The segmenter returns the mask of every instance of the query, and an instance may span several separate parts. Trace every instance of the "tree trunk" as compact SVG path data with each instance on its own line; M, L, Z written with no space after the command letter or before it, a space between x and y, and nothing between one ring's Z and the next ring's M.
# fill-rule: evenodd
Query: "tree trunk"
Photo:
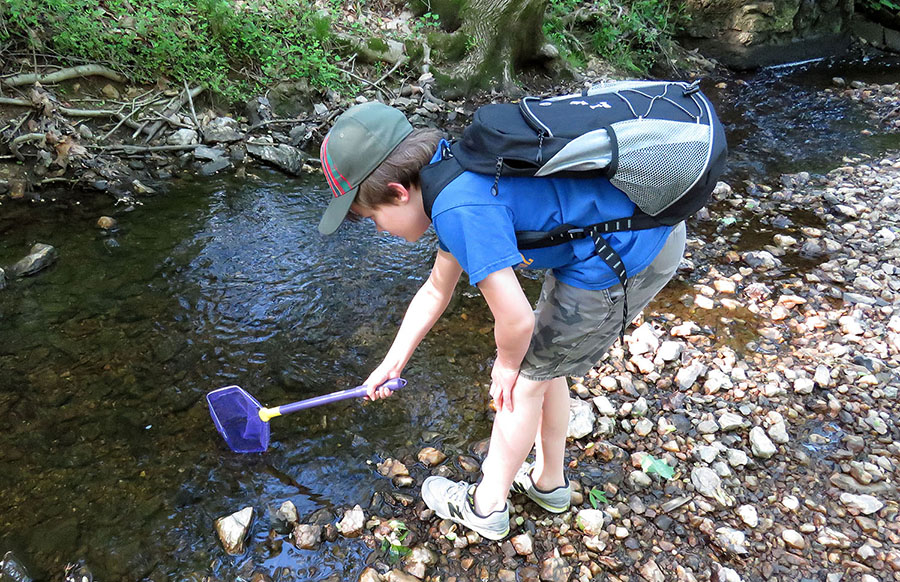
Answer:
M470 47L465 59L453 70L452 77L468 88L480 85L494 84L506 91L515 89L515 70L518 65L536 59L543 42L542 24L548 0L468 0L464 4L461 14L463 22L462 31L468 39Z

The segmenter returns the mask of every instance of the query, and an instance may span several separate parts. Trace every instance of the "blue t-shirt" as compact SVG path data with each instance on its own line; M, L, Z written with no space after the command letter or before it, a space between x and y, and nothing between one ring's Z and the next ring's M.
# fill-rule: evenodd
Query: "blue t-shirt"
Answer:
M515 231L548 231L564 223L583 226L629 216L634 213L635 205L605 178L500 177L498 196L491 193L495 177L471 172L463 172L438 195L432 208L432 221L442 249L451 253L467 273L471 284L475 285L491 273L509 267L552 270L557 279L572 286L585 289L605 289L617 283L617 277L595 252L594 244L589 237L545 248L521 251L517 248ZM664 227L608 234L605 238L624 261L629 277L641 271L653 261L668 237L672 227ZM439 160L443 149L440 145L431 163Z

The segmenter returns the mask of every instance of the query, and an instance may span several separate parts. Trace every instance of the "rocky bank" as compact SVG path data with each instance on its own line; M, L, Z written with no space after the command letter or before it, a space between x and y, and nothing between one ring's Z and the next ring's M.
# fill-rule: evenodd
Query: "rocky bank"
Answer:
M677 279L587 377L573 379L569 469L574 488L571 511L552 517L521 496L513 496L512 531L508 540L494 544L437 518L419 501L417 488L430 473L475 480L486 443L479 443L465 456L424 448L416 458L392 459L388 451L376 472L396 485L392 494L379 495L366 506L299 516L293 507L273 499L272 507L245 508L216 522L225 552L242 555L242 576L254 580L294 580L289 569L272 574L261 569L263 559L282 543L313 550L344 536L358 539L372 550L357 577L364 582L497 580L561 582L567 580L727 581L786 580L900 580L900 399L900 223L900 153L877 159L847 158L826 175L784 175L779 184L718 185L711 206L692 220L686 255ZM218 141L184 133L179 158L154 166L160 179L171 166L234 172L252 159L280 165L275 154L296 151L339 110L326 107L315 112L316 128L297 122L282 131L273 124L212 116L206 122L240 137ZM874 123L897 126L898 86L872 86L835 80L834 91L870 104ZM459 104L437 105L412 89L393 100L419 124L463 121L472 109ZM266 541L247 543L247 529L268 530ZM760 223L776 233L769 238L745 236ZM16 558L7 555L2 567L13 572ZM29 147L40 149L51 142L26 140ZM302 172L304 155L292 167ZM127 204L141 195L129 190ZM153 158L166 150L143 152Z
M848 158L826 175L786 174L778 185L750 184L742 194L721 182L714 193L715 201L693 221L686 255L676 280L651 305L625 338L587 377L573 379L568 465L574 488L571 511L558 516L548 515L522 496L513 496L512 532L506 542L492 543L435 516L418 500L417 487L430 473L475 480L486 443L477 443L467 455L452 456L428 447L415 458L386 459L376 470L396 486L395 493L374 499L369 507L297 518L287 507L273 508L273 537L303 548L317 548L342 536L358 537L373 550L358 579L364 582L498 580L506 581L625 580L668 581L858 580L867 582L900 580L900 398L900 223L900 153L877 159ZM872 121L882 124L896 107L896 87L848 87L837 78L834 90L874 102ZM743 237L762 224L775 233L769 237ZM268 580L252 560L246 561L246 575Z

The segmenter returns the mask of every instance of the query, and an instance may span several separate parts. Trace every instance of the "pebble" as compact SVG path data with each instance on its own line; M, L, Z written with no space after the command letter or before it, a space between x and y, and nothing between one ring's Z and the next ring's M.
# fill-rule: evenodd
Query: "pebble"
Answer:
M761 427L754 427L750 432L750 436L751 450L754 456L765 459L772 457L777 451L776 447L766 435Z
M781 537L788 546L797 549L804 549L806 546L806 541L802 534L792 529L786 529L782 531Z
M884 507L883 503L873 496L864 494L859 495L848 493L841 493L840 498L841 502L848 507L867 515L877 512Z
M737 508L737 512L743 523L752 528L756 528L759 523L758 513L755 507L745 504Z

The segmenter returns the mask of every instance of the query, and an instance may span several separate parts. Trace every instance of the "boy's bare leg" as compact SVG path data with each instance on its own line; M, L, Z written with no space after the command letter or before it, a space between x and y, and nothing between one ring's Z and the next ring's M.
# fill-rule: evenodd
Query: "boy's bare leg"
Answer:
M544 395L542 411L537 438L535 444L536 454L532 478L536 487L543 491L549 491L558 487L565 485L564 466L565 444L569 418L570 401L568 386L565 377L559 377L551 380L550 385Z
M488 455L482 467L483 476L475 494L475 508L479 514L486 515L505 506L510 487L517 471L525 460L535 442L539 423L541 424L541 442L539 453L543 466L547 468L547 480L551 480L550 473L555 471L551 464L559 463L559 485L565 484L562 475L562 460L564 452L566 428L568 421L568 396L564 378L542 381L528 380L519 376L513 392L514 411L502 409L495 416ZM565 418L560 431L560 413L563 408L561 394L565 397Z

